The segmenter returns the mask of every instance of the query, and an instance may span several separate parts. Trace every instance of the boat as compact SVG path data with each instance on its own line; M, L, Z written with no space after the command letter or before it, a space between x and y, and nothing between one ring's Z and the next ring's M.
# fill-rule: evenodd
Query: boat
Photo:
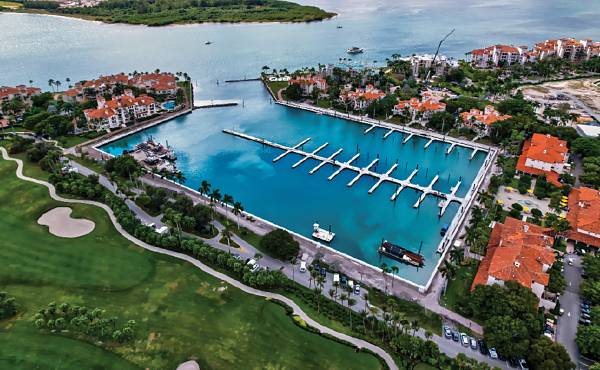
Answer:
M340 24L339 26L338 24L337 29L342 29L343 28Z
M440 231L440 235L443 236L447 233L449 226L448 224L444 224L441 229Z
M403 247L396 245L385 240L384 239L378 249L379 253L403 263L418 267L423 267L425 258L419 253L414 253Z
M329 230L322 229L316 221L313 225L313 235L312 233L313 238L318 239L320 240L328 243L332 241L335 236L335 233L331 232L331 227L330 225Z
M211 41L207 41L203 44L208 45L212 44L212 42Z
M364 51L364 49L359 47L354 46L352 47L347 49L346 52L349 54L356 54L363 53Z

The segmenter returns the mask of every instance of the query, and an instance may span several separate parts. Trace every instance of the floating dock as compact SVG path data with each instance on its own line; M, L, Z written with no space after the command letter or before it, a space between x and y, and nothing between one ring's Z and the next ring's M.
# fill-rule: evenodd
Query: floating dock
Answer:
M371 126L364 131L364 134L366 134L370 132L371 131L376 128L376 125L373 125Z
M414 135L414 133L410 133L403 141L403 144L407 143Z
M450 147L446 150L446 155L449 155L453 150L456 146L456 143L452 143Z
M469 160L472 160L475 156L476 154L479 150L479 148L474 148L470 156Z
M413 207L418 208L427 195L431 195L445 199L448 203L454 201L463 203L464 199L455 195L456 191L452 193L444 193L433 189L434 185L439 178L437 174L428 187L411 182L412 178L416 175L418 169L414 170L407 179L403 180L390 176L397 166L393 166L384 174L375 172L371 169L379 162L378 158L374 159L368 166L362 168L351 164L359 157L359 153L355 154L351 159L345 162L336 160L335 157L341 153L344 149L339 149L328 157L324 157L313 152L307 152L298 148L312 139L307 138L292 147L280 144L232 130L224 129L222 132L282 150L284 152L272 160L275 162L292 153L321 162L308 173L313 174L326 164L330 164L335 167L340 167L327 179L331 180L345 169L353 171L357 173L356 177L351 180L347 185L349 187L353 186L362 176L369 176L378 180L375 188L371 188L374 192L382 182L389 182L398 186L396 193L392 195L391 200L395 200L399 193L405 188L411 188L421 192L419 199Z
M236 106L240 104L240 102L236 100L195 100L193 105L194 109L199 109L219 107L234 106Z

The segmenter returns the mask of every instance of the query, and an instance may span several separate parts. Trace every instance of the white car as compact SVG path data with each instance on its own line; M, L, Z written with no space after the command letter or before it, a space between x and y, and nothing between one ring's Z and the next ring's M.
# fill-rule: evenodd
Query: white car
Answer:
M464 347L469 347L469 339L466 333L460 333L461 342Z
M307 271L306 262L304 261L303 260L300 264L299 270L302 274L303 273Z
M571 266L572 266L574 261L573 262L573 258L569 258L568 260L568 264Z
M497 353L495 349L496 348L489 348L489 354L490 358L495 359L499 358L498 357Z
M251 268L251 272L255 272L259 270L262 267L257 263Z

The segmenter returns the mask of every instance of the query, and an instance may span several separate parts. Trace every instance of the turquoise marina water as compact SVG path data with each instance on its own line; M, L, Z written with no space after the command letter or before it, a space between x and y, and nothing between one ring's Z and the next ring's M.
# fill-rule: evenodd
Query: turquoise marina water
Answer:
M392 175L404 180L418 164L420 169L413 182L427 186L437 173L441 178L433 188L447 193L461 178L463 182L457 195L464 196L484 161L486 153L480 152L470 161L471 149L456 147L449 156L444 153L450 144L437 142L424 149L428 139L415 136L406 144L402 144L404 134L394 133L384 140L385 129L375 129L364 136L365 125L341 119L272 104L269 96L259 83L246 83L253 85L252 94L244 95L244 107L205 109L105 145L101 149L116 156L149 137L172 146L178 158L178 167L186 176L185 185L197 189L202 179L207 179L212 185L242 201L248 211L310 238L315 220L325 227L331 226L336 235L331 247L378 267L382 262L400 267L400 275L420 284L425 284L440 256L435 252L441 239L440 230L444 224L450 224L460 204L452 203L442 218L437 217L439 198L429 195L417 210L412 207L419 195L418 191L406 188L394 203L389 199L396 189L395 185L384 183L371 195L367 193L376 180L365 175L352 187L346 186L357 173L345 170L330 182L326 179L337 169L327 164L312 176L308 172L319 163L309 159L294 170L291 166L302 157L290 154L276 163L271 162L282 151L223 133L223 129L232 129L275 142L292 146L306 138L312 138L303 148L310 152L325 143L330 144L318 154L327 157L342 147L338 160L347 161L358 151L362 154L354 164L364 167L376 158L380 159L375 171L383 174L395 163L400 164ZM417 251L422 241L422 252L426 259L426 266L418 270L386 258L380 259L376 249L382 238L389 240Z
M422 169L414 181L426 185L438 171L441 176L436 188L446 192L462 176L465 181L459 192L463 196L483 161L484 152L469 161L470 150L457 147L449 157L443 154L447 144L435 143L423 151L424 138L401 145L401 134L395 133L384 141L381 129L363 136L365 126L272 104L261 83L224 84L223 80L257 76L263 66L292 69L324 63L338 63L347 48L356 45L367 50L353 61L365 65L380 63L392 54L433 53L440 38L453 28L457 31L444 45L441 53L461 58L467 50L495 43L532 44L537 41L564 36L600 38L600 0L577 2L558 0L472 0L452 1L438 0L410 1L308 0L303 2L337 12L339 16L329 21L306 24L283 24L191 25L160 28L107 24L55 17L0 13L0 85L27 84L29 80L43 88L49 79L76 81L119 72L161 70L186 72L198 83L197 100L232 99L244 101L244 106L202 110L111 144L104 149L117 154L150 136L174 146L189 187L196 188L202 179L208 179L213 185L241 200L249 211L305 235L310 235L312 223L317 220L326 227L331 224L337 234L333 247L375 265L380 265L375 249L382 237L417 250L421 240L427 265L420 270L400 265L401 275L423 285L434 269L440 226L451 221L459 206L453 203L441 219L437 217L439 199L429 195L418 210L411 208L419 194L407 188L394 204L388 200L395 187L384 183L372 196L366 193L375 180L365 176L350 189L346 185L355 175L351 172L343 172L331 182L326 179L334 170L327 165L314 175L307 174L316 164L309 160L293 171L290 166L299 159L291 155L277 163L271 161L280 151L222 133L222 128L231 128L291 146L308 136L313 138L303 149L310 151L329 141L329 146L321 153L330 154L339 148L345 149L337 159L348 160L358 149L362 152L358 164L365 166L379 154L378 172L384 172L397 160L399 165L394 175L403 179L418 163ZM209 39L213 45L203 45Z

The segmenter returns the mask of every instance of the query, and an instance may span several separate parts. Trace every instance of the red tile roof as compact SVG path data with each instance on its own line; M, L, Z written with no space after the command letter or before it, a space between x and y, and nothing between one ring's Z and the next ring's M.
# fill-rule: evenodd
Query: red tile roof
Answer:
M600 234L600 191L585 187L573 188L568 199L568 212L566 217L570 224L572 229L568 234L568 238L588 244L600 248L600 237L596 237L587 233Z
M504 224L496 223L491 234L486 255L481 262L471 288L472 290L478 285L486 285L490 275L497 280L505 281L514 280L529 289L534 281L547 287L549 275L543 271L543 265L551 266L555 260L555 256L551 247L554 241L552 229L542 227L512 218L507 217Z
M526 166L526 159L536 160L548 163L561 163L566 162L566 157L568 150L566 141L560 140L553 136L536 133L531 139L525 141L522 152L518 159L516 170L534 175L546 175L547 181L558 187L562 186L558 179L560 175L553 171L547 171L540 169Z

